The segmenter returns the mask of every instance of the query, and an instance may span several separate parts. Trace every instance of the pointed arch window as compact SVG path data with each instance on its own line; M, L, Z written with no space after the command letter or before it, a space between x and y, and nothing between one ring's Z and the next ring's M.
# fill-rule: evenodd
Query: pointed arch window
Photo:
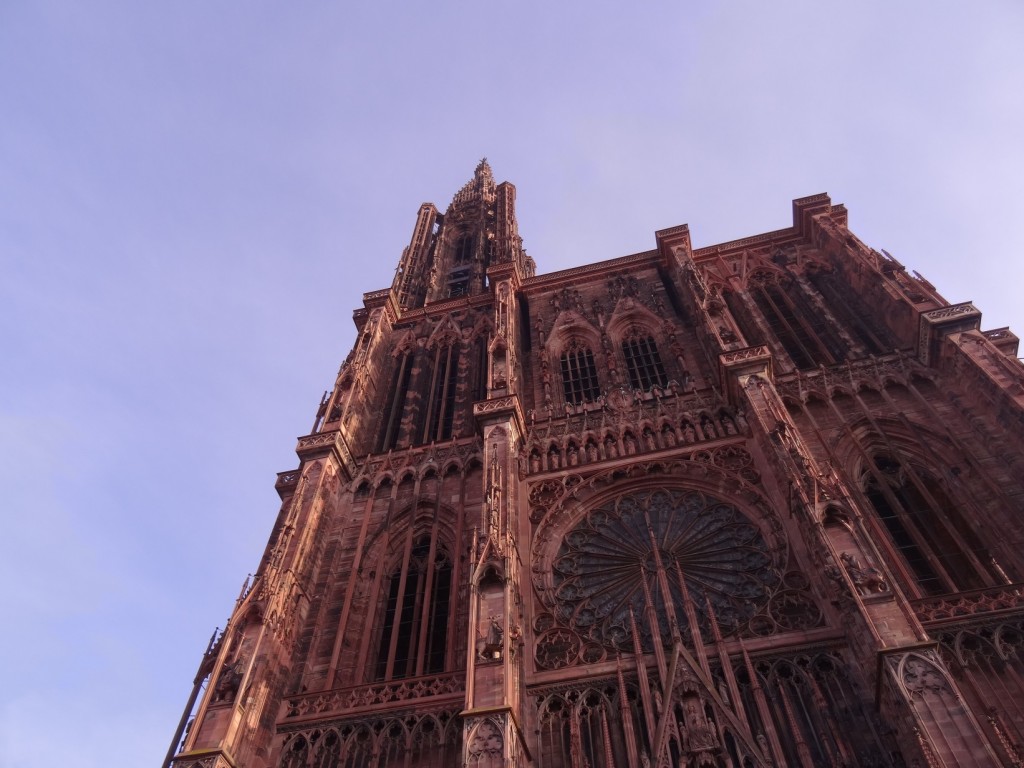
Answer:
M750 293L771 331L781 344L797 368L806 369L821 364L829 365L846 359L846 350L838 341L825 321L808 304L807 297L801 295L791 278L782 278L773 272L761 271L751 276Z
M455 405L458 386L459 350L456 343L435 349L427 409L425 416L422 442L426 443L451 439L453 430Z
M662 361L653 337L636 329L623 341L622 346L627 370L632 388L647 391L655 386L662 387L667 386L667 378Z
M469 295L470 279L470 268L456 268L450 273L447 292L447 298L454 298Z
M568 349L561 355L560 362L564 397L567 404L576 405L596 400L600 395L600 390L593 352L577 340L573 340Z
M455 250L455 256L454 263L459 265L471 263L473 256L473 236L467 233L462 235L457 242Z
M375 674L377 680L396 679L414 675L433 674L444 671L452 582L452 562L449 554L437 539L421 533L408 540L401 561L394 566L386 579L382 590L385 597Z
M931 595L980 588L997 582L988 570L993 562L977 535L965 522L942 486L927 470L888 454L878 454L873 459L873 464L864 475L863 484L865 494L886 531L894 547L902 557L917 589L925 595Z
M390 403L385 415L379 446L381 451L385 451L395 448L398 442L402 418L405 410L405 402L410 382L413 365L412 355L408 351L401 354L397 360L392 381Z

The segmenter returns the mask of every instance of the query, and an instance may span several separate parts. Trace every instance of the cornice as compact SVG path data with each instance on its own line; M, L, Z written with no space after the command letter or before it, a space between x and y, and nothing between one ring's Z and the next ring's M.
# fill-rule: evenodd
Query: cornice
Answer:
M656 249L642 252L604 261L535 276L524 280L522 284L522 289L528 291L538 291L561 287L565 284L575 282L575 278L582 276L603 273L613 273L623 268L635 265L642 262L649 261L653 267L662 261L660 254Z

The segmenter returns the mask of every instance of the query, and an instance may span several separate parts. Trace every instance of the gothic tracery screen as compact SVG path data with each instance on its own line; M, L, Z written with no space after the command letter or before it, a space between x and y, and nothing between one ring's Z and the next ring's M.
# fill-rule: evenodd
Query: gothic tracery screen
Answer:
M379 680L440 672L444 670L452 574L451 560L441 546L433 546L429 536L418 536L407 555L394 569L388 579L375 676Z
M703 625L708 601L723 632L729 633L747 624L769 599L783 580L768 546L757 527L737 509L697 491L661 490L628 493L591 510L566 534L552 562L553 592L556 622L573 630L585 644L623 650L632 649L631 612L640 628L643 646L649 649L654 641L649 619L653 610L664 642L669 640L669 612L682 627L686 625L685 589L689 594L699 622ZM671 599L663 599L666 589Z
M863 478L865 493L899 554L903 557L918 589L925 595L941 594L959 590L979 588L1000 582L998 572L989 573L994 561L973 530L962 520L957 508L944 489L927 470L899 458L887 455L877 455Z

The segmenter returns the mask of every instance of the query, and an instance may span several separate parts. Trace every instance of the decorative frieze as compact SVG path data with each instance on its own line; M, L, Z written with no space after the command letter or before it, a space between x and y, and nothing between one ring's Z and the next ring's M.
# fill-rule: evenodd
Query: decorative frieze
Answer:
M465 673L452 673L443 675L403 679L396 681L372 684L294 697L286 700L285 718L325 717L333 714L350 713L366 709L378 708L409 701L463 695L465 687Z
M1024 584L1012 584L936 597L931 597L912 601L913 608L920 620L927 623L936 622L958 621L966 617L986 615L1018 610L1024 608Z

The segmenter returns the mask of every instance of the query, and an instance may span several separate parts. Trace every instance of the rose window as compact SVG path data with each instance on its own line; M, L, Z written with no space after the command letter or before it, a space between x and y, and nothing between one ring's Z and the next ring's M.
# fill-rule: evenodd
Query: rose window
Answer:
M723 635L742 629L762 609L781 582L775 557L785 556L769 547L758 528L734 507L695 491L660 490L652 492L626 494L591 510L564 537L551 563L553 608L557 623L570 627L586 642L624 650L632 650L631 609L645 650L652 649L651 609L655 613L662 643L671 644L669 614L666 603L666 590L681 631L689 633L682 580L692 601L695 614L705 636L710 638L706 604L710 603Z

